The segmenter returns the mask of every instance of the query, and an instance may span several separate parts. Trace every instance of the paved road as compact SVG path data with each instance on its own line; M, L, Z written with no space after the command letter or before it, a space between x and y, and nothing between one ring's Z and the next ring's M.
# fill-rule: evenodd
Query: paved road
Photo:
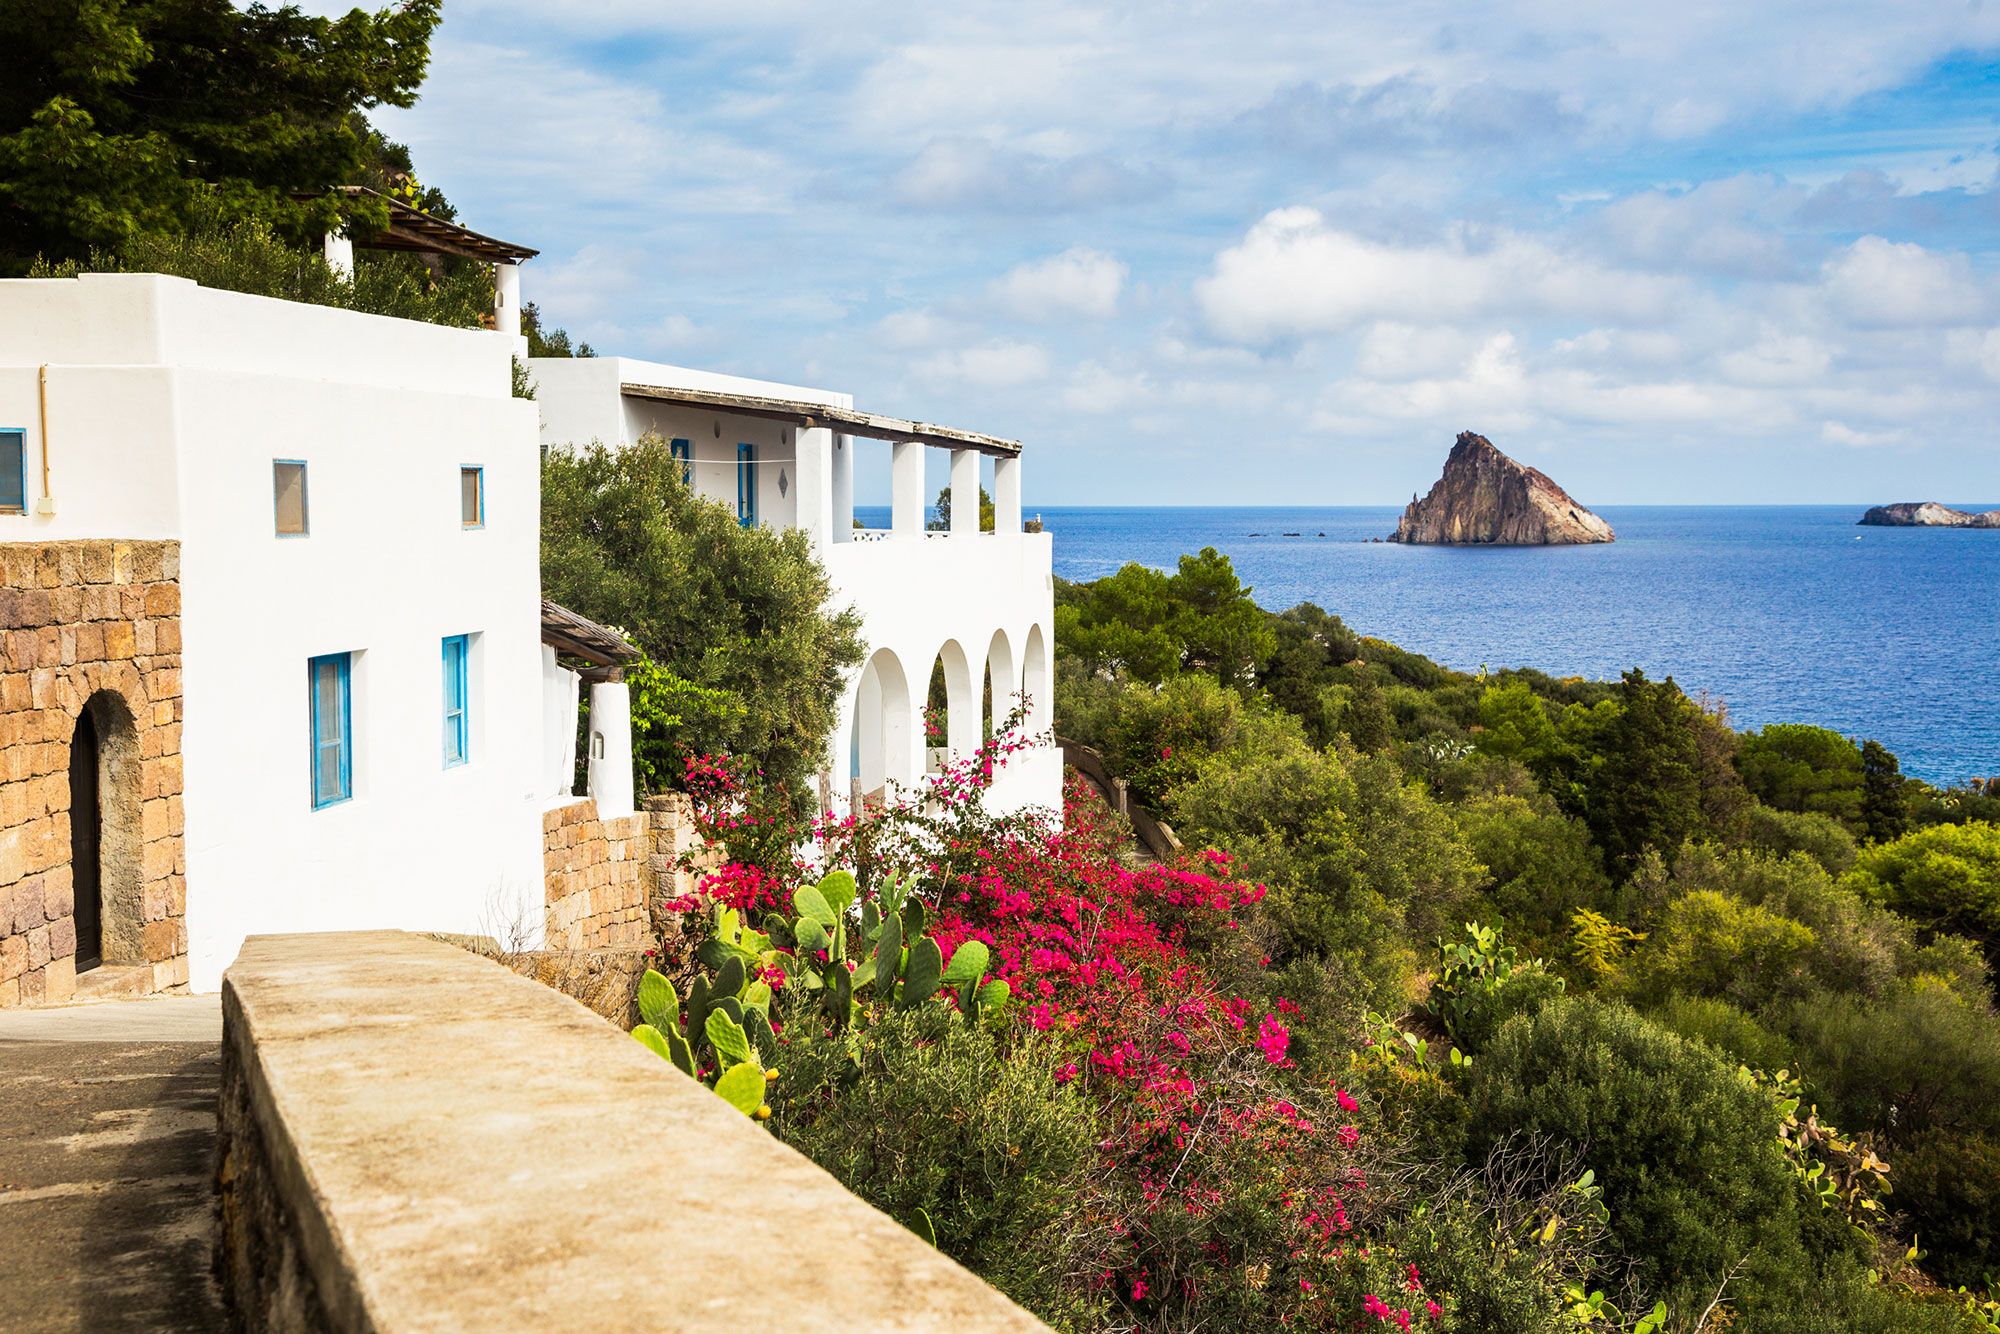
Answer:
M30 1011L0 1011L0 1281L0 1328L10 1331L220 1330L225 1322L210 1270L215 1221L213 1177L219 1068L220 1010L212 997L151 999Z

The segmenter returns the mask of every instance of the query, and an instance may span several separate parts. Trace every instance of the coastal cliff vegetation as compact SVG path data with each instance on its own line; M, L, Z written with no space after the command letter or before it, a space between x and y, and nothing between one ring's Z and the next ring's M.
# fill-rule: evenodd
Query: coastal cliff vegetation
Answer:
M728 860L685 901L660 953L662 1019L685 1034L687 1065L850 1185L1061 1329L1992 1330L2000 1323L2000 1043L1992 982L2000 920L2000 793L1980 783L1945 791L1902 776L1886 748L1801 724L1736 732L1721 709L1634 670L1617 682L1564 681L1527 671L1459 673L1352 630L1321 608L1263 611L1218 552L1201 551L1169 573L1132 566L1090 584L1058 584L1057 718L1066 738L1094 747L1191 850L1172 866L1143 860L1095 790L1073 780L1062 822L985 815L977 797L1022 738L1016 721L910 801L861 821L803 822L763 796L753 763L698 758L684 778ZM793 860L801 839L824 845L824 864Z

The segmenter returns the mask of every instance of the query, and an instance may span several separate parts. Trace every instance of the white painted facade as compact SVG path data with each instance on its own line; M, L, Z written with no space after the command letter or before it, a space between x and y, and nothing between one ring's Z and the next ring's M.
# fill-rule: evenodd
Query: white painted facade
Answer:
M852 409L851 395L616 357L579 359L539 358L530 361L545 444L629 444L650 433L687 444L691 480L698 494L742 510L745 479L754 477L756 522L804 530L829 572L835 607L852 604L861 614L867 657L849 676L825 762L837 810L891 783L907 791L939 759L969 755L982 741L982 686L990 670L994 713L1003 719L1025 690L1031 735L1050 732L1053 661L1053 589L1050 535L1022 531L1020 457L997 458L994 469L995 532L979 532L979 455L969 449L951 449L954 532L927 534L923 443L897 443L892 450L892 523L887 530L854 530L854 444L830 429L648 398L627 386L699 391ZM996 811L1038 806L1060 812L1061 752L1046 744L1011 757L988 797ZM934 663L943 660L950 699L949 736L927 748L922 713ZM740 446L750 446L747 474Z
M469 932L542 927L542 810L556 789L539 623L539 467L536 405L510 396L510 359L519 339L213 290L158 275L89 275L74 280L0 281L0 426L25 428L30 459L49 454L48 495L31 465L26 514L0 514L0 542L124 538L180 542L185 850L191 986L212 991L247 934L378 927ZM351 798L314 808L307 660L337 652L351 656ZM470 635L468 762L444 765L442 639ZM308 533L278 536L273 512L273 462L307 463ZM462 467L484 469L484 526L461 523ZM46 367L46 443L37 386Z

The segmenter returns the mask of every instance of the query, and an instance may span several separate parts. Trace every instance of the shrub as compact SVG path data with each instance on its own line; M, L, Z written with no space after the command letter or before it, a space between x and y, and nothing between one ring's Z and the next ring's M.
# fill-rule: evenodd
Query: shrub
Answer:
M1420 787L1406 782L1390 757L1313 750L1294 731L1257 746L1239 745L1205 766L1198 780L1175 793L1171 806L1178 829L1232 850L1240 860L1239 871L1271 886L1286 955L1329 953L1364 962L1378 982L1409 960L1409 941L1429 939L1456 925L1480 873L1447 812Z
M1493 796L1472 801L1454 813L1472 856L1487 868L1487 894L1526 947L1547 952L1565 937L1570 919L1577 908L1603 908L1610 886L1587 830L1579 822L1518 796Z
M1469 1052L1480 1052L1503 1023L1517 1014L1532 1014L1564 991L1564 980L1548 972L1539 959L1517 960L1517 951L1504 943L1500 929L1468 924L1463 939L1449 944L1440 941L1442 964L1430 991L1429 1004L1456 1043Z
M1854 835L1835 817L1814 812L1790 812L1758 804L1749 808L1744 817L1744 838L1750 846L1779 858L1798 852L1810 857L1832 875L1840 875L1852 868L1859 850Z
M64 278L83 272L158 273L187 278L207 287L467 328L478 328L492 312L493 286L490 270L478 263L452 260L435 272L415 256L393 253L359 255L351 278L335 274L319 253L287 245L260 219L228 220L212 209L185 232L144 232L133 237L117 252L97 251L85 262L34 265L29 277Z
M1928 1255L1925 1267L1945 1284L1976 1288L1992 1284L2000 1272L2000 1136L1935 1129L1913 1137L1893 1161L1895 1188L1891 1203L1905 1215L1908 1226Z
M1932 931L1957 933L1971 938L1985 950L1990 966L2000 967L2000 822L1931 826L1864 850L1857 862L1854 884L1863 892Z
M1672 992L1737 999L1756 1006L1773 995L1794 994L1806 987L1806 968L1816 938L1809 927L1768 910L1711 890L1697 890L1672 902L1629 967L1630 985L1641 995L1660 996Z
M1616 1248L1634 1264L1643 1290L1663 1297L1676 1314L1700 1310L1727 1274L1741 1266L1784 1270L1797 1260L1796 1194L1775 1140L1775 1122L1770 1101L1706 1045L1690 1043L1624 1007L1582 998L1564 998L1506 1024L1474 1065L1468 1094L1472 1107L1471 1151L1478 1155L1511 1133L1546 1137L1586 1155L1602 1184Z
M1046 1042L1024 1042L1003 1053L992 1034L968 1026L940 1007L884 1015L858 1034L826 1037L810 1020L788 1025L774 1126L783 1137L869 1202L921 1231L920 1210L935 1229L937 1246L1061 1328L1086 1328L1097 1324L1104 1293L1092 1284L1090 1222L1084 1210L1099 1137L1087 1102L1055 1078L1059 1060Z
M1726 1000L1689 996L1672 996L1648 1014L1654 1021L1687 1039L1706 1042L1729 1060L1771 1073L1791 1067L1794 1057L1789 1041L1768 1029L1742 1009Z
M1879 1000L1821 992L1775 1010L1769 1021L1795 1043L1801 1072L1834 1119L1846 1128L1876 1130L1896 1145L1934 1127L2000 1132L2000 1033L1990 1005L1969 1001L1944 985L1921 981L1900 986Z
M1863 793L1863 762L1860 748L1844 736L1823 727L1800 724L1775 724L1743 735L1736 757L1736 766L1749 790L1769 807L1792 812L1812 812L1832 816L1851 828L1860 826Z

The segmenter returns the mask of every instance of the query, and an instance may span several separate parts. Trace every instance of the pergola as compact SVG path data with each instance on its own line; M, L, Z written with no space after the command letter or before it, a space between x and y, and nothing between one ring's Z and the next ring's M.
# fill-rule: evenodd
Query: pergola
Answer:
M324 242L325 259L336 272L352 275L354 248L443 254L493 265L495 283L494 328L514 336L520 333L519 265L540 253L535 249L491 237L425 212L363 185L336 186L331 193L349 198L365 198L379 201L387 207L389 219L384 228L358 234L328 233Z

